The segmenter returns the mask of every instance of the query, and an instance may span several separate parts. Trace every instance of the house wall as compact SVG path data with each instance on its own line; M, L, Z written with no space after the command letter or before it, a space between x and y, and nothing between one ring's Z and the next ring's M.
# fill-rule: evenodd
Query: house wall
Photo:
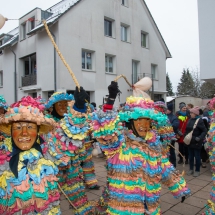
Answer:
M214 62L215 45L213 35L215 35L215 28L213 27L215 23L215 13L214 15L215 1L213 0L206 0L208 1L202 0L198 0L198 12L199 32L199 37L200 57L200 75L201 79L215 83L215 60Z
M118 75L123 74L128 78L129 82L132 82L132 60L139 61L139 73L151 73L151 64L157 64L158 77L154 82L155 91L165 94L166 88L166 57L167 55L156 30L142 0L129 0L129 7L122 6L120 0L110 0L106 1L96 0L83 0L61 17L54 25L50 26L50 31L55 35L57 44L61 52L75 74L80 84L87 91L91 91L91 101L95 101L97 105L102 104L103 97L108 94L108 86ZM25 95L35 92L46 99L48 95L47 91L54 91L54 48L45 31L43 30L31 36L27 36L25 40L19 41L16 46L17 60L18 87L18 99ZM22 58L36 52L37 70L37 84L32 86L24 87L21 86L21 77L24 71ZM56 85L58 90L75 90L75 85L70 75L57 54L56 60L57 80ZM92 71L87 71L82 69L82 59L81 57L82 49L85 49L94 51L94 67ZM12 79L13 63L13 55L9 50L4 53L4 66L4 76L7 81ZM115 36L112 38L104 36L104 16L115 20L114 26ZM105 74L105 54L110 54L115 56L115 74ZM125 101L126 97L132 94L125 80L119 79L119 87L122 92L121 101L116 100L116 105ZM121 42L120 22L130 26L130 42ZM147 32L149 36L149 48L141 48L141 31ZM13 93L5 83L3 93L10 104L13 101Z

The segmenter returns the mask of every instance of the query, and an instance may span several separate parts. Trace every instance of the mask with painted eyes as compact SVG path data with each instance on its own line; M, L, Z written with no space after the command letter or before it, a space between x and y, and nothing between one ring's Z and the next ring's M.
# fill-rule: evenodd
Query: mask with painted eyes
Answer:
M12 137L15 144L18 148L24 151L27 150L31 149L36 140L38 131L38 127L35 123L27 122L14 122L12 125Z
M55 102L54 106L57 113L58 114L61 116L64 116L65 113L67 113L67 109L68 103L67 101L60 101L56 103Z
M148 118L140 118L136 120L133 120L133 126L136 131L136 133L139 135L137 136L144 137L145 137L147 133L150 129L151 124L151 120Z

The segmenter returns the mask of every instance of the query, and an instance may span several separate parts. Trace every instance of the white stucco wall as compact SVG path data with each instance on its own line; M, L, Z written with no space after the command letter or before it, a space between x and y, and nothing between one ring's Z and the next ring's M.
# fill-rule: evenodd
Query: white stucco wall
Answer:
M209 80L214 83L215 83L215 59L214 61L215 45L214 41L215 29L214 27L215 23L215 15L214 11L215 7L215 1L213 0L206 0L208 1L202 0L198 0L198 10L199 30L199 37L200 57L200 75L201 79L208 80Z
M91 91L91 102L95 101L97 105L102 104L103 96L108 94L108 86L112 80L114 80L117 75L124 74L128 79L132 83L132 60L139 61L139 73L151 73L151 64L157 64L158 79L154 82L155 92L165 92L166 88L166 53L157 31L148 13L142 0L129 0L129 7L122 6L120 0L110 0L106 1L96 0L82 0L58 20L58 22L51 26L50 29L56 37L56 42L68 64L69 64L80 84L87 91ZM47 92L54 90L54 49L45 31L43 30L21 41L16 45L18 82L18 99L35 91L28 91L32 88L37 89L37 94L47 98ZM37 86L21 87L21 77L23 74L23 62L19 59L36 52L37 64ZM75 85L70 75L57 54L56 60L57 78L57 89L68 90L75 90ZM93 71L82 70L81 61L81 57L82 49L85 49L94 51L93 61L94 65ZM114 20L115 32L114 38L104 36L104 16ZM8 59L4 63L4 76L7 81L13 77L7 71L14 71L12 62L13 58L9 50L3 56ZM105 74L105 54L110 54L115 56L115 74ZM123 79L119 79L119 87L122 92L120 103L117 99L116 105L125 102L126 97L131 94L129 87ZM120 22L130 26L130 42L121 42ZM141 31L147 32L149 36L149 48L141 48ZM13 92L7 90L9 88L4 86L4 93L11 104L14 97L9 95Z

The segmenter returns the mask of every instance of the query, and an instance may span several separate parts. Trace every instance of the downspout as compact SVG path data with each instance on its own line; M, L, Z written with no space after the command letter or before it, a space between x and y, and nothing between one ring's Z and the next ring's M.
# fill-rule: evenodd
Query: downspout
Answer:
M57 90L57 84L56 75L57 77L56 70L56 51L54 47L54 92L58 91ZM56 38L53 32L50 31L50 33L52 34L55 44L56 42Z
M17 102L17 81L16 66L16 56L15 52L11 49L11 45L10 48L10 49L14 55L14 94L15 102Z

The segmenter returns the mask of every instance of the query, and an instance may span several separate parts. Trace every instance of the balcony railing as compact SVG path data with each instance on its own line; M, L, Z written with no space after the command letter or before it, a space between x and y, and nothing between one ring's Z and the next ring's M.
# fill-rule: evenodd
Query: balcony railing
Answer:
M36 85L37 83L37 75L35 74L31 74L29 75L23 76L22 79L22 87L27 86Z
M140 80L141 79L145 77L150 77L152 80L153 78L151 73L136 73L138 74L133 74L133 84Z

